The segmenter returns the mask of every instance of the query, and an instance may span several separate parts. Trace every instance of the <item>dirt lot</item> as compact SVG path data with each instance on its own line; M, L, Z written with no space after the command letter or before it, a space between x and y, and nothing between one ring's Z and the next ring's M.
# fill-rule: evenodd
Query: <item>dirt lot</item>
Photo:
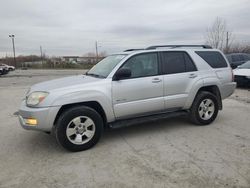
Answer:
M192 125L184 118L176 118L115 130L105 131L101 141L91 150L75 153L67 152L58 145L53 137L44 133L23 130L19 125L18 120L13 114L18 109L20 102L29 86L37 82L74 74L81 74L81 70L18 70L0 78L0 179L0 187L75 187L194 187L201 188L208 187L250 187L250 91L246 89L237 89L234 95L223 101L224 107L214 123L208 126L201 127Z

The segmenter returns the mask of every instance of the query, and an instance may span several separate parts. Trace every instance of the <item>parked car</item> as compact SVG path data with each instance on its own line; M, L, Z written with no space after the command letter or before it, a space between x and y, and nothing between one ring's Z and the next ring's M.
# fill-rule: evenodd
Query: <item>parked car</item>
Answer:
M239 68L234 69L234 71L235 81L236 81L238 86L248 86L249 88L250 84L250 61L247 61L247 62L239 66L237 67Z
M242 53L234 53L230 54L227 54L226 56L232 68L234 69L241 65L247 61L250 60L250 54Z
M200 125L207 125L213 122L217 116L219 110L222 110L222 100L231 95L235 91L236 84L233 80L233 75L232 70L224 55L220 51L205 45L167 45L163 46L152 46L142 50L130 50L108 56L97 64L84 75L73 76L40 83L32 86L26 95L26 97L22 102L18 115L21 126L25 129L36 130L47 132L54 132L59 143L65 148L72 151L80 151L88 149L95 145L101 137L104 127L116 128L129 125L135 123L177 115L188 115L189 119L195 124Z
M7 74L9 72L9 68L3 64L0 64L0 68L2 68L2 74Z
M6 68L10 71L14 71L16 69L14 68L16 67L5 64L1 64L1 66L3 66L8 67Z

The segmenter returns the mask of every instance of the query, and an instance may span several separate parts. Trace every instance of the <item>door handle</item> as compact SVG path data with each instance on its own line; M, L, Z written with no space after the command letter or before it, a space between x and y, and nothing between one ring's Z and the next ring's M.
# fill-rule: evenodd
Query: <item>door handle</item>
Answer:
M159 78L153 78L152 81L152 83L157 83L163 81Z
M191 74L190 73L189 78L196 78L197 76L197 74Z

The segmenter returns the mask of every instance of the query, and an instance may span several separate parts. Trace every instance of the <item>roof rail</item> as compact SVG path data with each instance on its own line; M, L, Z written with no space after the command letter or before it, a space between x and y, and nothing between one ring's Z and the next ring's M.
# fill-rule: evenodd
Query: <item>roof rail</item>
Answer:
M142 50L146 50L142 48L140 49L129 49L123 51L125 52L133 51Z
M200 47L206 49L212 49L212 47L208 45L158 45L154 46L151 46L146 48L146 50L153 50L154 49L168 47L173 48L188 47Z

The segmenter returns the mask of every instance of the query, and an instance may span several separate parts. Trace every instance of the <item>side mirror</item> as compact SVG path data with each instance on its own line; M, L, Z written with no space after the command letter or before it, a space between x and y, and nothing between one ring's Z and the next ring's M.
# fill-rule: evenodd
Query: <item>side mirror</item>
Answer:
M115 74L113 80L115 80L115 81L123 79L128 78L131 76L131 70L128 68L122 68L118 70Z

